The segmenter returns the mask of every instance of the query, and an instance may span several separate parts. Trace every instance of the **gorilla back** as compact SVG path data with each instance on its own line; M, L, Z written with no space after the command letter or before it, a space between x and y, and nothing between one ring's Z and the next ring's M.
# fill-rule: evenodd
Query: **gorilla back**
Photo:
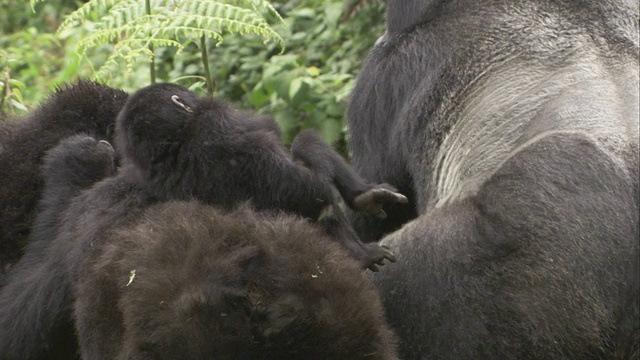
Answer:
M3 273L21 257L36 214L36 204L42 193L44 183L40 173L40 166L46 151L54 147L64 138L82 133L106 140L111 139L116 117L128 97L126 92L90 81L82 80L70 85L62 86L37 108L24 118L8 119L4 123L0 122L0 283L1 287Z
M356 214L353 222L362 237L381 240L397 254L398 263L373 276L382 293L389 319L401 339L401 357L445 359L480 358L523 359L632 357L638 348L638 294L631 286L638 281L638 12L619 1L522 0L517 2L497 1L414 1L388 0L388 11L393 13L385 35L367 59L354 90L349 110L354 167L369 181L388 182L409 196L414 210L376 224ZM423 9L421 17L409 25L399 20L402 9Z
M139 221L114 230L102 246L90 255L87 268L80 277L75 305L76 322L83 359L126 359L130 360L175 359L242 359L395 360L395 338L385 322L381 303L375 288L353 259L319 228L300 218L283 214L272 215L241 205L228 214L195 201L181 202L173 201L149 207Z

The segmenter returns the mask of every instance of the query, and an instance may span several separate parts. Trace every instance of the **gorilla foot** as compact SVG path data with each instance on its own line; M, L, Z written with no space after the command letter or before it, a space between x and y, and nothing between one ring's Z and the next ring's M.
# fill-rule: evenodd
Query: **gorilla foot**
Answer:
M396 258L393 252L387 246L376 243L362 243L362 247L359 254L357 256L361 265L361 268L370 270L374 272L378 272L380 267L381 266L385 265L385 260L392 262L396 262Z
M316 223L323 229L325 233L338 242L348 251L350 255L360 263L362 269L369 269L374 272L379 270L379 266L383 266L386 260L393 262L397 262L393 253L387 246L376 243L366 243L361 240L350 225L343 211L338 205L333 204L326 207ZM385 194L397 194L385 189ZM378 189L377 188L362 194L363 195L368 194Z

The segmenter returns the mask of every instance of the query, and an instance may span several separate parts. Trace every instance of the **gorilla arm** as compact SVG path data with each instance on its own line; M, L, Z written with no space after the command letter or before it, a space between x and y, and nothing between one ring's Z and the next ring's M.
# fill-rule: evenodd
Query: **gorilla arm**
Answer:
M365 244L352 229L334 198L332 183L341 191L347 203L375 214L385 213L380 209L385 203L406 201L405 197L383 187L366 184L338 155L311 132L303 132L294 141L292 148L293 158L287 154L284 148L262 147L258 143L262 140L257 136L245 136L244 140L250 143L246 161L237 161L246 165L238 170L237 179L245 179L246 185L238 188L250 189L251 194L260 194L251 199L257 209L277 209L303 216L317 222L330 235L348 249L353 256L360 261L362 267L377 270L376 264L381 265L384 260L396 261L387 248L378 244ZM303 158L304 164L299 164ZM249 179L245 174L251 174Z
M342 157L330 148L312 131L305 130L297 135L292 143L291 150L294 161L301 161L309 168L319 175L328 176L335 186L348 206L354 210L367 213L383 219L387 217L382 207L387 204L405 204L409 201L404 195L397 193L395 188L387 184L374 185L366 182L346 163Z

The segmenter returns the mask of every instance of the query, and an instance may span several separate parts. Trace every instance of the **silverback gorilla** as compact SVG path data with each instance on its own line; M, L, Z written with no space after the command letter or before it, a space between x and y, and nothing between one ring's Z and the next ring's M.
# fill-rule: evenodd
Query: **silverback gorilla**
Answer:
M284 150L272 120L236 110L213 99L199 98L185 88L171 84L157 84L143 88L130 96L116 120L116 143L121 165L117 175L104 180L72 199L66 209L42 209L52 214L62 213L58 224L53 224L46 248L36 247L30 249L8 275L6 286L0 290L0 359L35 359L52 357L66 358L74 356L71 308L79 279L89 266L88 258L108 245L110 231L134 223L146 208L166 201L196 199L228 211L248 200L258 210L291 213L317 221L333 239L342 242L363 267L373 266L392 255L376 244L363 244L345 222L326 214L326 207L333 208L333 182L347 202L355 207L376 214L385 203L403 201L404 197L380 186L362 183L360 178L325 145L310 133L301 134L294 142L290 155ZM64 353L60 351L59 343L71 344ZM56 189L44 189L49 194ZM303 161L309 168L297 162Z
M87 81L80 81L75 84L59 88L45 103L24 118L6 119L0 128L0 287L4 272L21 257L36 212L35 208L43 187L43 181L39 174L40 166L45 152L63 139L74 134L85 133L107 141L112 135L116 117L128 97L126 93L103 85Z
M399 262L372 276L381 292L390 323L399 337L401 359L638 359L639 325L638 300L638 217L638 56L638 2L561 0L387 0L388 30L371 52L356 82L348 112L354 168L368 181L389 183L408 196L412 206L403 211L391 211L386 221L374 222L355 213L352 218L357 231L363 238L379 239L395 253Z
M136 223L110 232L103 247L90 255L88 270L80 277L75 308L80 347L84 359L118 359L141 360L164 359L254 359L345 360L368 359L395 360L395 338L385 322L380 299L372 283L352 258L317 227L298 217L286 215L270 215L242 206L226 214L215 208L192 201L188 202L169 202L150 207Z

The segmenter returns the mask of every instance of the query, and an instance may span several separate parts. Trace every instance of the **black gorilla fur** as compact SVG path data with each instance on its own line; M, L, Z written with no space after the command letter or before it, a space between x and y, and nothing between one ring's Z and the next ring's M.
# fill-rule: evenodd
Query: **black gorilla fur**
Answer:
M6 119L0 128L0 186L0 283L4 272L21 256L36 212L35 206L41 194L43 181L39 174L39 169L45 152L66 137L80 133L84 133L100 139L108 140L113 130L115 119L127 98L127 93L88 81L81 81L73 85L59 88L45 103L24 118Z
M348 111L354 167L367 181L390 183L409 197L411 206L378 223L354 215L354 227L363 238L381 239L398 256L398 262L373 275L381 291L388 318L399 337L401 359L543 359L638 358L638 295L638 175L638 2L604 1L540 0L388 0L388 31L378 42L359 75Z
M84 135L75 135L66 139L45 154L41 171L45 186L37 206L39 210L29 237L24 257L9 272L19 276L9 276L11 283L3 294L3 302L11 301L13 314L19 316L23 312L34 311L29 304L33 293L21 293L19 289L39 281L42 276L51 276L58 279L56 274L43 274L41 265L49 244L55 236L62 221L63 211L74 196L78 195L81 190L89 187L96 182L115 173L115 152L109 143L103 140L98 141L92 137ZM45 345L47 349L46 358L71 358L77 346L74 338L66 335L73 332L73 325L70 320L60 325L61 331L52 333L52 340ZM7 328L0 332L1 336L10 336L14 331L13 326L19 327L20 323L7 322ZM51 294L38 292L38 296L46 297ZM25 353L24 359L35 358ZM10 357L9 353L1 356L2 359ZM49 315L43 314L46 320Z
M271 216L256 212L245 206L226 214L210 206L192 202L170 202L150 207L136 223L111 231L99 249L89 256L89 268L80 278L75 306L76 319L82 356L86 359L309 359L395 359L395 338L385 323L379 296L356 262L317 227L297 217L285 215Z
M158 200L196 198L229 210L241 202L250 200L257 210L277 210L300 215L313 220L323 218L328 206L333 216L341 217L340 210L336 207L331 184L334 184L348 205L362 211L380 215L380 205L406 201L405 197L385 188L364 182L344 161L338 154L320 140L313 132L303 131L294 138L290 155L283 146L277 126L272 118L235 110L220 102L209 98L199 98L191 92L179 86L170 84L151 85L133 94L120 114L118 122L117 144L127 162L133 165L140 178L144 179L145 190ZM333 222L327 227L329 232L338 232L337 238L367 267L374 269L385 259L394 259L386 249L375 244L363 244L351 230L346 221Z
M62 140L58 145L45 154L41 171L41 176L44 181L44 186L42 194L37 206L38 211L29 236L28 247L35 246L41 242L46 242L54 236L61 219L63 212L68 206L72 198L79 195L80 191L107 177L115 175L116 164L115 151L111 145L105 140L97 140L93 137L82 134L78 134Z
M70 328L72 303L79 277L87 266L87 259L94 250L109 245L104 241L111 230L134 222L146 208L158 202L197 199L229 210L248 199L259 210L277 210L298 214L318 221L334 239L343 240L353 255L366 255L359 261L366 266L364 260L377 262L391 256L376 244L371 247L364 247L349 226L326 211L327 207L333 208L332 180L354 207L377 213L381 204L404 200L402 196L380 187L365 184L342 162L337 161L331 150L308 133L294 143L293 155L321 172L316 172L296 163L283 149L272 120L237 111L211 99L200 99L184 88L171 84L158 84L142 89L131 95L116 121L116 147L122 163L118 175L102 181L73 199L61 218L55 237L44 250L28 252L9 274L7 285L0 291L0 353L3 359L36 359L49 357L57 342L70 343L74 339ZM73 357L76 350L74 346L67 346L67 354L55 353L60 357Z

